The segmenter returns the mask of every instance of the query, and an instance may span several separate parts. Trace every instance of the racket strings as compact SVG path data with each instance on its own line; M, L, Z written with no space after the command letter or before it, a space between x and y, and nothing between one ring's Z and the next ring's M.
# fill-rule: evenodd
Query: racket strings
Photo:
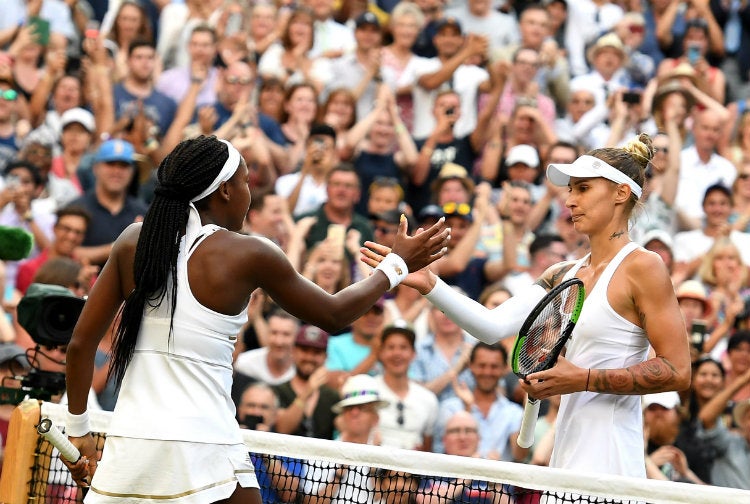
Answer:
M518 362L519 372L526 374L534 372L547 363L553 353L558 351L557 347L562 333L571 321L574 313L579 289L576 285L563 291L549 302L539 313L530 327L524 340L521 350L518 354Z

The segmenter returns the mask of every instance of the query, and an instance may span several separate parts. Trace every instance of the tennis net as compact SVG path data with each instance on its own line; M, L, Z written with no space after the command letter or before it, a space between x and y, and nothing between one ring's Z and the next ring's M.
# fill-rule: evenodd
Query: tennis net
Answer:
M750 492L725 488L600 475L583 475L575 472L529 465L354 444L245 430L244 437L255 466L265 503L364 503L385 504L408 503L469 503L474 504L497 503L525 504L568 503L671 503L692 504L750 502ZM37 503L58 504L80 502L81 496L56 452L34 429L42 418L49 418L60 428L64 427L65 408L55 404L26 401L17 408L12 419L0 489L0 502L4 504ZM99 445L103 444L110 414L91 412L91 420Z

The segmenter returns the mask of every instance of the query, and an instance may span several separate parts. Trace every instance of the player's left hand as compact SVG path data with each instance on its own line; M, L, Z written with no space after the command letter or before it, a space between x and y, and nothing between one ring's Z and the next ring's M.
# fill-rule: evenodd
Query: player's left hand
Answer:
M70 442L79 449L81 456L78 461L74 463L69 461L62 457L59 458L68 468L76 484L81 487L88 487L96 470L99 457L96 448L96 443L91 433L81 437L69 437Z
M547 370L531 374L527 376L526 380L519 380L519 384L523 390L533 397L539 399L544 399L559 394L566 394L583 391L585 390L588 373L588 369L576 366L562 356L558 356L556 365Z

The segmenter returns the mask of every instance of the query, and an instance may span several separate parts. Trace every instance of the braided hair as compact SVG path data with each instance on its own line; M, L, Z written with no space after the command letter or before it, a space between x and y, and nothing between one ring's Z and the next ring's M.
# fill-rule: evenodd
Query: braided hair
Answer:
M158 169L155 196L144 219L138 240L134 260L134 288L127 298L121 312L113 347L113 364L109 372L119 386L134 352L145 306L152 308L159 307L167 295L168 279L172 278L170 295L171 307L170 338L172 333L177 289L177 261L181 237L187 225L190 200L203 192L219 174L229 155L228 148L214 136L202 136L183 141L162 161ZM205 208L208 197L194 203L197 208Z

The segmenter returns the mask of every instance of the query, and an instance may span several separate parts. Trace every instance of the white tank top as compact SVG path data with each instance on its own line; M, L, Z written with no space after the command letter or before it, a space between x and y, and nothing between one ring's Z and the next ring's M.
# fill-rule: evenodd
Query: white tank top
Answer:
M178 284L176 309L173 324L173 333L169 335L171 302L167 295L157 309L145 309L134 355L126 371L108 434L112 435L148 439L189 441L209 443L228 444L241 442L241 435L235 417L235 407L230 394L232 381L232 354L236 338L247 318L245 310L233 316L218 313L200 304L194 297L189 285L187 267L190 256L205 238L221 228L214 225L202 226L189 251L185 250L185 237L181 242L177 265Z
M555 443L550 466L583 471L645 478L644 446L641 401L640 395L619 395L588 392L579 392L562 396L556 427ZM578 322L567 345L566 358L578 367L602 369L624 368L646 361L649 343L643 329L620 316L608 302L607 291L611 278L626 256L639 247L631 241L621 249L611 261L586 297ZM565 279L573 278L588 256L582 259L566 274Z

